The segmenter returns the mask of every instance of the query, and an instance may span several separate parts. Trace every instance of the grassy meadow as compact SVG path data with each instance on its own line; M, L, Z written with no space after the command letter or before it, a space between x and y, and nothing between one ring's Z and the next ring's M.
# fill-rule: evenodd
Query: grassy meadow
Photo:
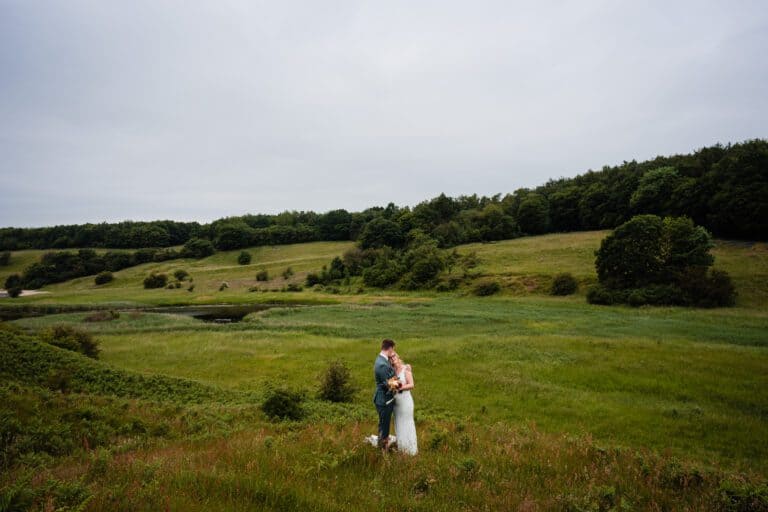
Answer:
M124 311L112 321L86 322L84 311L22 319L6 325L4 382L0 389L0 419L14 416L29 445L54 434L77 445L54 455L19 454L0 478L4 497L38 510L438 510L767 510L768 497L768 250L764 244L717 243L715 266L731 272L739 294L737 308L713 309L594 307L584 301L583 286L595 280L593 254L605 232L535 237L459 247L459 252L475 251L480 259L475 278L494 278L504 284L500 296L472 297L469 283L450 293L357 290L357 282L337 292L273 292L286 284L279 273L291 265L296 283L351 245L343 243L323 243L253 249L253 264L237 266L237 250L197 261L179 260L118 271L114 283L96 288L89 277L46 287L50 294L24 298L14 303L64 305L296 302L305 306L274 308L251 314L239 323L217 325L178 315ZM415 458L379 453L362 440L376 429L376 415L372 403L372 363L382 337L393 337L403 358L414 366L416 417L421 453ZM62 322L90 331L101 344L100 360L95 362L24 337ZM320 375L332 360L346 360L357 391L352 404L331 404L315 398ZM298 422L271 422L258 407L273 386L305 391L307 418ZM150 270L187 269L194 279L195 290L142 290L141 281ZM545 293L554 273L569 271L582 283L579 295L551 298ZM72 389L65 393L50 390L49 376L63 370L73 377ZM45 365L32 367L26 346L45 354ZM274 279L258 284L253 275L264 267ZM218 292L222 280L231 287ZM256 285L268 291L249 292Z

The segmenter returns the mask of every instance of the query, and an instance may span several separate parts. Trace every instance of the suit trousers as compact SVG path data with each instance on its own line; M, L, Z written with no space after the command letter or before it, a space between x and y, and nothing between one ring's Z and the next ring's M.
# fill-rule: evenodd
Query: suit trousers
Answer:
M394 401L389 404L381 406L376 404L376 406L379 417L378 432L379 438L379 446L381 447L388 438L390 434L390 425L394 407Z

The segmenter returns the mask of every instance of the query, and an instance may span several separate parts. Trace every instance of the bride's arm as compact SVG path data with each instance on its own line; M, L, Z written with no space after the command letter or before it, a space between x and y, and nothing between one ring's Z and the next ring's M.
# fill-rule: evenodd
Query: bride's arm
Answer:
M411 366L407 364L405 373L406 379L406 383L399 390L402 391L413 389L415 387L412 373Z

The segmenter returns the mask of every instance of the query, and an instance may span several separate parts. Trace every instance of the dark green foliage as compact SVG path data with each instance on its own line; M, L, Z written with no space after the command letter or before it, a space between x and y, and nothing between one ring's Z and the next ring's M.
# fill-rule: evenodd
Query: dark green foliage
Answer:
M269 279L268 271L264 269L265 270L260 270L256 275L256 280L261 282L268 281Z
M11 255L11 251L2 251L4 252L0 252L0 266L6 266L10 264Z
M45 330L40 333L40 339L52 345L68 350L80 353L90 358L97 359L100 351L98 343L89 332L67 325L56 325Z
M6 279L4 283L4 287L7 291L12 288L20 288L22 285L22 277L18 274L10 274Z
M245 251L242 251L239 255L237 260L238 264L242 265L246 265L250 264L252 260L252 256L249 252Z
M352 383L351 374L347 365L342 361L336 361L331 363L322 376L319 393L321 399L333 402L352 402L355 394L355 389Z
M162 288L166 286L168 278L166 274L158 273L152 273L144 279L143 284L144 288L147 289Z
M16 298L20 296L23 290L21 287L11 287L6 289L7 293L10 298Z
M401 277L403 273L403 269L395 252L392 249L386 248L379 252L372 265L364 269L362 273L363 281L367 286L382 288L389 286L397 282Z
M415 289L425 287L430 287L435 284L440 273L445 269L446 263L446 257L441 250L437 249L437 242L427 237L420 237L416 240L413 240L409 245L409 249L402 255L402 267L408 270L403 277L403 287L407 289Z
M135 264L135 260L132 254L128 252L109 251L102 256L105 269L109 271L116 271L133 266Z
M391 220L379 217L373 220L366 225L362 232L358 241L362 249L375 248L380 248L386 246L396 248L400 247L404 244L405 238L401 226L397 223Z
M578 283L574 277L569 273L561 273L554 277L550 291L552 295L562 296L574 294L578 288Z
M308 273L305 280L305 283L307 287L312 287L319 284L323 284L319 274L315 273Z
M550 224L549 215L549 205L545 197L536 193L530 193L521 202L517 212L517 221L522 231L529 234L540 234L549 231Z
M646 305L676 305L706 307L731 306L735 304L735 290L728 274L718 270L707 270L715 261L709 252L713 245L710 235L703 227L695 226L689 218L667 218L663 220L653 215L639 215L618 228L602 242L597 254L596 264L600 287L590 290L586 299L591 303L600 304L627 303L633 306Z
M182 269L176 269L173 274L176 280L180 282L185 280L189 277L189 273L186 270Z
M285 280L287 280L294 275L294 272L292 268L290 267L289 267L285 269L282 274L282 278Z
M137 222L129 221L111 224L104 223L98 224L68 225L40 228L0 228L0 249L14 250L19 249L34 249L90 247L135 248L172 246L182 244L192 236L197 236L201 229L201 225L195 222L188 223L167 221Z
M476 284L473 290L473 293L478 296L486 296L493 295L497 293L501 290L501 286L498 282L490 280L485 280L487 281L482 281Z
M181 257L186 258L202 259L211 255L214 254L215 250L214 245L209 240L198 238L192 238L185 242L181 252Z
M587 300L590 304L603 305L610 305L623 302L625 301L616 295L623 293L622 291L618 290L619 291L612 290L604 286L597 284L599 285L594 285L589 288L586 295Z
M94 281L96 285L100 285L105 284L114 280L114 275L109 271L102 271L94 277Z
M319 216L317 220L318 231L320 239L325 240L350 240L350 232L352 225L352 215L344 209L330 211Z
M658 279L663 264L662 247L663 220L655 215L641 215L635 217L615 230L602 241L600 248L597 252L596 267L600 283L611 288L633 288L651 283Z
M305 415L303 404L305 397L303 393L293 391L285 389L276 389L270 391L262 405L262 410L269 418L276 419L297 421L302 419Z
M630 199L630 208L637 213L652 213L660 216L673 214L675 210L673 200L675 190L683 178L674 167L662 167L648 172L641 177L637 186Z
M284 291L289 292L300 292L304 289L301 286L295 283L290 283L288 284L287 284L284 290Z

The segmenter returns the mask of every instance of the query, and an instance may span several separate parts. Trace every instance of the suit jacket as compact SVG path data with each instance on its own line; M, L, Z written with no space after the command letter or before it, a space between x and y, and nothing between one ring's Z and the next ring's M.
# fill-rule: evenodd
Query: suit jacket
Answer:
M388 379L395 376L395 373L388 360L384 356L378 355L374 364L374 374L376 386L376 390L373 399L374 404L378 406L386 406L386 402L394 398L394 393L389 390L387 383Z

